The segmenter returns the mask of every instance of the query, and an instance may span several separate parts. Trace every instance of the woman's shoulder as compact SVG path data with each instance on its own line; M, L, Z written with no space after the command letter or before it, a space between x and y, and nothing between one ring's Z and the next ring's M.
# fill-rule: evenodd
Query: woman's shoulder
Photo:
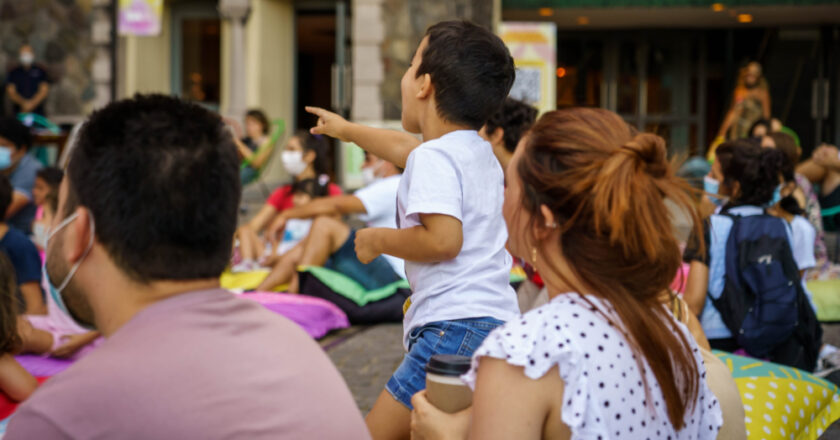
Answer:
M507 360L511 364L525 367L527 376L534 378L542 377L553 365L578 364L577 357L589 358L589 348L603 351L607 340L618 341L622 337L611 322L606 318L611 312L611 307L602 300L581 296L577 294L562 294L552 299L549 303L528 312L517 319L509 321L491 333L477 352L476 356L488 356Z

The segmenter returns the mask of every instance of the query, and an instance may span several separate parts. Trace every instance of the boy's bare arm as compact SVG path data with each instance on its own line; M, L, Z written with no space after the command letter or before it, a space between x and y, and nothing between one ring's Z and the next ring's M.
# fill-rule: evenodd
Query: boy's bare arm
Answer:
M437 214L421 214L421 225L410 228L400 229L378 228L363 229L357 232L355 244L358 259L366 264L382 254L386 254L409 261L428 263L442 262L453 259L460 253L463 242L463 232L461 222L455 218L447 215Z
M339 115L317 107L306 107L306 111L315 115L319 118L316 126L310 130L312 134L321 134L330 136L346 142L352 142L369 152L401 168L405 168L408 157L412 150L421 144L420 140L408 133L397 131L370 127L350 122Z

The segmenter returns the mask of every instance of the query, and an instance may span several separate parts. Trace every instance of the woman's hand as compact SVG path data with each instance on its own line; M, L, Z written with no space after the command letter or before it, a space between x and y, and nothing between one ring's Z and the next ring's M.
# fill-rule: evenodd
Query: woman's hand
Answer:
M814 152L813 156L814 162L824 167L840 171L840 155L838 155L838 148L832 145L823 144Z
M433 406L428 400L425 389L415 394L411 401L414 408L411 414L411 440L462 440L468 438L472 407L453 414L446 413Z

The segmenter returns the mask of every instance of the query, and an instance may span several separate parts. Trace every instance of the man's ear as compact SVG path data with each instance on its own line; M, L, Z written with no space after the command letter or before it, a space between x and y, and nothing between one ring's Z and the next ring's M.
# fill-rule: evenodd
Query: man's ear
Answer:
M64 237L64 251L66 259L71 265L82 258L87 250L94 232L92 226L90 212L86 209L82 207L78 207L74 213L78 217L72 222L66 226L67 230Z
M433 95L434 87L431 81L430 74L426 73L420 77L421 85L420 83L420 88L416 96L417 99L426 99Z

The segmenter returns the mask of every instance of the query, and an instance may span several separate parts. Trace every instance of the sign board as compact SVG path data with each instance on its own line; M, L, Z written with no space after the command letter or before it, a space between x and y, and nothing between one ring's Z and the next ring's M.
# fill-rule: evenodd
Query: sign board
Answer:
M163 0L119 0L118 23L119 35L147 36L155 36L160 34L163 8Z
M535 22L503 22L499 28L501 38L506 43L514 60L516 68L516 78L510 93L510 97L524 101L535 106L542 113L556 108L556 27L555 23Z

